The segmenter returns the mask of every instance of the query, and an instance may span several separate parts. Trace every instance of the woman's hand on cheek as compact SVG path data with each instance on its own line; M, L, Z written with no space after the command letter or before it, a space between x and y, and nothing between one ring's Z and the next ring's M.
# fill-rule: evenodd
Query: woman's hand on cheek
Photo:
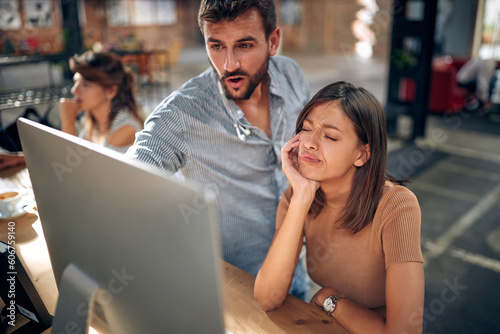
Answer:
M298 134L284 145L281 151L282 164L282 168L290 183L294 192L294 195L307 196L303 199L313 201L317 190L319 187L319 182L308 179L301 175L299 171L298 156L297 151L300 143Z

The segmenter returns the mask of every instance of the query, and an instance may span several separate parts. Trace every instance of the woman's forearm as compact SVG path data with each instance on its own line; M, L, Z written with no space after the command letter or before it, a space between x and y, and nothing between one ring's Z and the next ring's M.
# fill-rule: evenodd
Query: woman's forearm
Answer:
M61 98L59 102L59 114L61 122L61 131L72 135L76 135L76 124L75 124L79 111L79 103L74 99Z
M62 131L69 134L77 136L76 135L76 126L75 121L65 121L61 123L61 131Z
M332 315L346 330L353 334L360 333L400 333L417 334L422 333L424 306L424 299L425 283L423 267L422 263L414 262L401 262L390 265L386 272L386 309L387 313L385 318L379 314L358 304L347 298L339 300L335 309ZM323 302L328 296L341 293L333 287L325 287L316 293L311 302L317 306L323 309Z
M347 298L345 298L338 301L335 309L332 315L343 327L351 333L385 333L387 328L386 327L385 319L373 311L363 307ZM331 295L335 295L339 293L336 289L330 288L323 288L315 294L311 302L320 308L323 308L323 303L326 298Z
M254 296L259 305L263 310L268 311L280 306L286 297L290 289L294 273L296 268L303 242L303 226L310 204L308 201L299 201L301 199L292 197L288 211L281 226L275 235L274 239L263 264L256 278L254 290Z

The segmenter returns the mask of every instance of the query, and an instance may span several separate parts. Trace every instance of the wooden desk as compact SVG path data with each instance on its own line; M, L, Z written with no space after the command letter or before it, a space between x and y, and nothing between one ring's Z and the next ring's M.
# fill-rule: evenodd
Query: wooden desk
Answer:
M51 266L41 224L36 211L35 204L30 212L11 220L5 219L0 219L0 240L6 242L8 237L8 228L11 221L15 223L15 242L16 253L28 273L40 296L44 302L50 314L54 315L58 296L58 292ZM6 170L0 171L0 187L5 187L7 183L19 188L28 190L34 205L34 201L28 172L25 166L19 166ZM17 325L22 326L25 322L21 316Z
M253 297L253 288L255 277L221 260L223 278L224 312L225 327L234 333L348 333L334 319L328 316L320 309L294 297L289 295L281 308L267 313L260 309ZM35 208L33 211L13 220L16 225L16 249L18 256L23 263L50 313L54 314L57 301L58 293L50 262L41 224ZM0 178L23 188L30 189L29 177L26 169L20 167L6 171L0 171ZM5 241L7 237L7 229L9 220L0 220L0 240Z
M223 264L223 274L224 280L223 287L225 312L224 313L225 327L234 333L310 333L348 333L334 318L330 317L322 310L293 296L288 295L282 306L278 309L266 313L259 308L253 296L253 290L255 277L225 262Z

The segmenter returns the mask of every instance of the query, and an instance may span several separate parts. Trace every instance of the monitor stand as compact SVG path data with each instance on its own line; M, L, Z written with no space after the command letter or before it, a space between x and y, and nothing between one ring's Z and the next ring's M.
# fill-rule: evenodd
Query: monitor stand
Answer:
M60 285L58 302L52 326L52 333L88 333L95 297L99 287L97 283L73 264L69 264L63 272Z

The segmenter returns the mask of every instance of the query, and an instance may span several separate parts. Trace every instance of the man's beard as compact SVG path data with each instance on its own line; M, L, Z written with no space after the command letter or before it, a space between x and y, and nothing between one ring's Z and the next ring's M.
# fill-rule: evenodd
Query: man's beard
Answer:
M266 60L256 74L251 76L245 71L239 70L232 72L227 72L221 77L218 78L223 88L226 97L231 100L248 100L251 96L255 90L258 85L265 79L267 74L269 62L269 55ZM241 94L237 94L241 92L232 93L225 84L224 80L233 76L244 76L249 79L249 83L245 90ZM212 67L215 68L211 62Z

